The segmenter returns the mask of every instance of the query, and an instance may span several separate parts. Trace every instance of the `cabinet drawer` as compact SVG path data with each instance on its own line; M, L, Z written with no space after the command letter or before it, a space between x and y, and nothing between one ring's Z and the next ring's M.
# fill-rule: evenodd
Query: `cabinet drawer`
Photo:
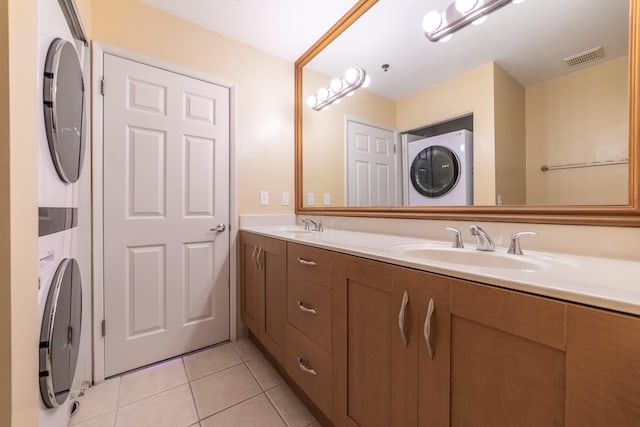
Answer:
M286 332L284 367L295 382L309 397L327 417L331 420L331 401L332 397L331 388L332 369L330 356L291 325L287 323Z
M312 279L316 282L326 286L331 287L331 274L333 269L334 255L331 251L293 243L289 243L287 252L288 264L288 272L298 277L307 277Z
M289 277L287 288L287 320L305 335L317 344L324 350L331 353L331 327L332 323L331 308L332 290L297 274L294 274Z

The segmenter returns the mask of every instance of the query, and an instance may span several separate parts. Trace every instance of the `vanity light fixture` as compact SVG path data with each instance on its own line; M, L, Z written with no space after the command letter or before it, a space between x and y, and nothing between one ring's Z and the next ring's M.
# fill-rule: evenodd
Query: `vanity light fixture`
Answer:
M433 10L427 13L423 19L423 29L426 37L433 42L448 40L454 32L472 23L477 24L484 22L490 13L509 3L521 3L525 0L457 0L444 11L439 11Z
M364 70L360 68L348 68L343 79L334 78L330 83L329 88L320 88L316 95L309 96L306 101L307 105L317 111L327 108L331 103L339 103L342 97L347 96L351 96L358 87L367 87L370 83L370 78Z

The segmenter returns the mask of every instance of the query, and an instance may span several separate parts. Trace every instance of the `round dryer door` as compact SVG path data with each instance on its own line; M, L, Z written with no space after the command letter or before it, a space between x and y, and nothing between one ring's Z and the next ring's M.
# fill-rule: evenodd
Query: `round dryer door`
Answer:
M449 149L445 147L435 145L426 148L418 153L411 164L410 173L411 182L414 188L422 195L428 197L439 197L445 195L455 187L460 177L460 163L456 155Z
M63 182L72 183L78 180L81 171L84 149L84 130L83 126L84 110L84 87L82 71L76 50L71 42L56 38L49 46L44 71L44 116L50 154L58 175Z
M80 340L82 305L81 291L82 287L78 262L74 259L64 259L58 267L54 276L47 296L40 334L39 355L39 380L41 397L46 407L51 408L56 407L64 403L70 391L75 373L77 363Z

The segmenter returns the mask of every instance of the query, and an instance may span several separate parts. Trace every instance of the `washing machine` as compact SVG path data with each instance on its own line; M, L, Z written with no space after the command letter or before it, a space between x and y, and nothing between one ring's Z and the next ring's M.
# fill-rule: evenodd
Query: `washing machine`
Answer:
M89 243L90 223L85 219L81 233L79 217L90 215L89 177L86 172L87 118L88 47L75 38L68 20L72 15L79 20L73 0L37 0L38 26L38 64L39 70L38 91L41 95L42 112L37 119L38 135L38 205L39 231L38 235L39 279L37 325L39 396L39 425L43 427L67 427L74 407L74 396L79 394L83 383L91 380L91 348L88 310L90 298L89 282L82 283L81 277L90 277L90 261L88 251L83 250Z
M407 164L405 170L405 183L407 190L407 206L448 206L473 205L473 137L472 132L465 130L457 131L407 142Z

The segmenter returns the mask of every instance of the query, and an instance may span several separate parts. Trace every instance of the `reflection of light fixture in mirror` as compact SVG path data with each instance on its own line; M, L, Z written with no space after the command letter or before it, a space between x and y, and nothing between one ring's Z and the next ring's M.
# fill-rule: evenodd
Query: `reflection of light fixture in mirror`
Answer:
M485 21L488 14L509 3L521 3L525 0L456 0L444 11L431 11L426 14L422 23L425 36L432 41L445 41L444 39L451 36L456 31L472 23L479 24Z
M309 96L306 101L307 105L317 111L324 109L333 103L338 103L341 98L345 96L349 96L353 95L355 89L361 87L366 88L370 83L370 78L362 68L350 68L346 71L344 79L333 79L330 83L329 88L321 88L316 95Z

